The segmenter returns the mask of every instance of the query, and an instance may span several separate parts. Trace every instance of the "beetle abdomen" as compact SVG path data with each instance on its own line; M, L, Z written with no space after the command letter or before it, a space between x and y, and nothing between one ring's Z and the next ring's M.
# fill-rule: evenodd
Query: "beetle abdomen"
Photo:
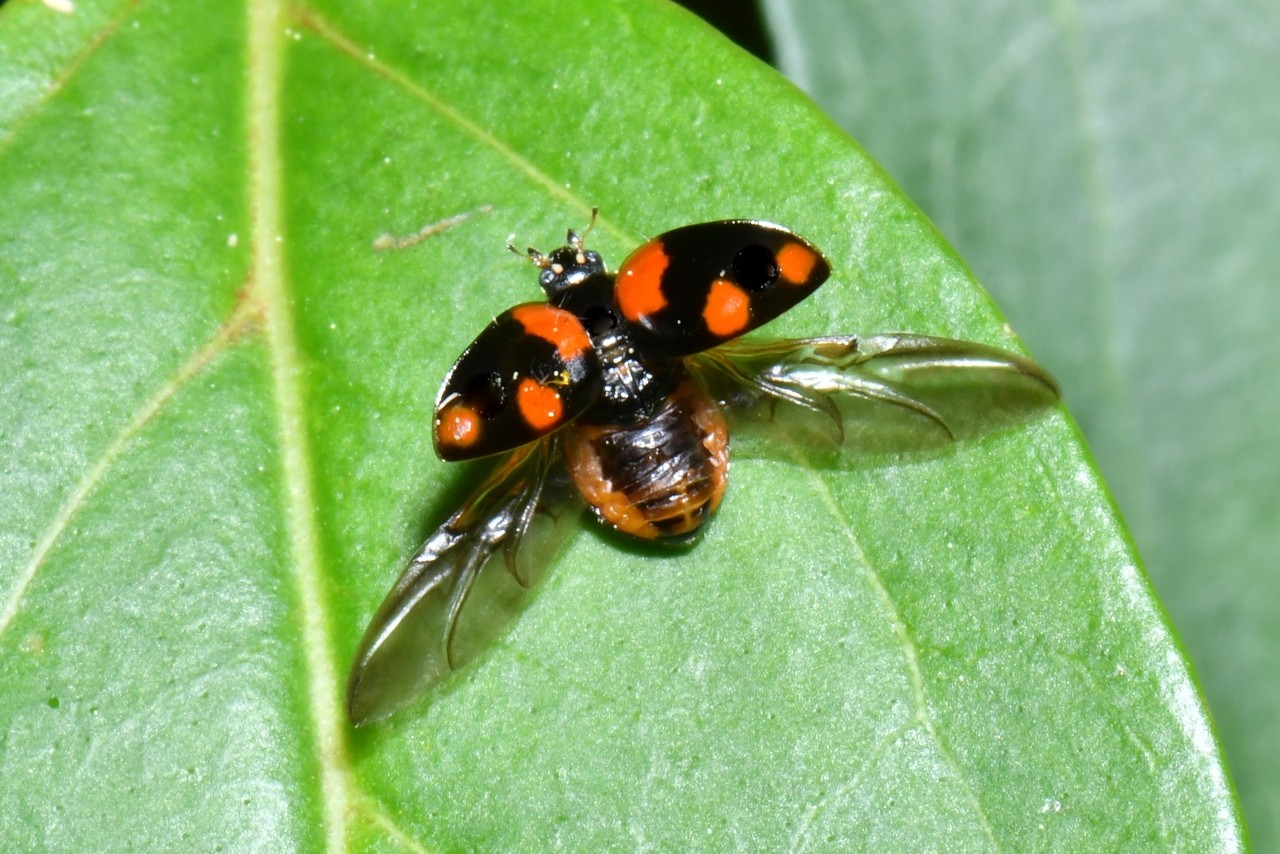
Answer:
M728 434L722 411L695 380L684 378L650 418L630 426L577 423L568 429L564 445L570 471L580 493L601 520L625 533L647 539L678 537L695 531L716 511L724 492L729 461Z

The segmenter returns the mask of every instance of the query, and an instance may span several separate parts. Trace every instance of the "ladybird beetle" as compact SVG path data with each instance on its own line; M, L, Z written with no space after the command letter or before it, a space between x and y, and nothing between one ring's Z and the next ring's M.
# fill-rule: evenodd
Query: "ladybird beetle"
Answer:
M842 447L848 423L858 425L857 447L872 444L870 425L888 424L888 450L945 442L1057 401L1058 389L1046 371L1024 357L980 344L904 333L753 342L738 339L810 296L829 276L831 267L817 247L784 227L758 220L729 220L682 226L643 243L611 274L600 257L571 229L564 245L547 254L528 249L547 300L517 305L497 317L461 355L442 383L432 428L435 451L446 462L504 455L457 512L429 537L398 579L363 635L347 684L347 709L356 725L386 716L471 656L457 630L463 617L485 624L496 601L528 587L548 557L540 551L543 534L587 506L605 526L648 541L688 542L715 512L724 495L729 467L730 423L826 437Z

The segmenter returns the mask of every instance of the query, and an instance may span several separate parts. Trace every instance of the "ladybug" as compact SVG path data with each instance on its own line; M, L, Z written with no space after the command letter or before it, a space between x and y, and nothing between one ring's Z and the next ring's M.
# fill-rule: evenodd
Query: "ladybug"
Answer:
M564 245L547 254L528 248L546 300L520 304L499 315L461 355L442 383L435 409L432 441L441 460L460 461L502 455L490 474L412 558L364 633L348 680L347 709L357 726L397 710L472 655L501 621L500 614L548 563L548 543L584 506L616 532L645 540L687 543L699 533L723 500L730 461L729 421L827 436L835 446L844 444L846 422L899 421L889 448L947 441L997 422L1001 414L1019 416L1057 400L1057 386L1044 370L1027 358L980 344L904 333L755 342L738 340L809 296L830 277L831 265L813 244L782 226L759 220L726 220L678 227L640 245L612 274L598 255L571 229Z

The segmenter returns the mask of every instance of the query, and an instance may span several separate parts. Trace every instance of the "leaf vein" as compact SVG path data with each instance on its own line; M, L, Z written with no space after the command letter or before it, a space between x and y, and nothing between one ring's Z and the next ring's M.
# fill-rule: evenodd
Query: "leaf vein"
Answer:
M22 601L48 557L71 521L122 454L132 439L153 419L184 385L211 363L242 333L252 326L256 315L256 305L250 301L242 300L234 312L201 347L188 357L177 369L133 415L106 445L101 453L73 489L37 543L28 562L19 574L0 610L0 636L4 633L20 608Z
M594 206L539 168L509 145L456 107L397 68L375 58L370 51L362 49L350 36L309 6L299 4L292 7L299 24L311 30L340 52L375 74L393 83L507 161L553 197L568 204L581 212L584 220L590 216ZM601 214L595 217L595 227L608 232L620 239L634 239L633 235L614 224Z
M60 72L52 80L44 92L30 104L28 108L17 116L8 133L0 137L0 159L4 156L8 148L17 137L21 127L29 121L55 96L65 88L68 83L90 58L119 28L122 23L140 4L141 0L126 0L114 16L108 19L98 31L92 35L81 49L73 55Z
M803 850L807 847L812 826L818 816L830 804L857 788L866 776L879 762L887 751L901 740L907 733L920 724L919 720L914 717L886 735L866 758L850 778L810 806L805 812L788 849L794 854Z
M402 849L417 854L426 854L430 851L407 832L390 816L384 811L379 803L369 798L364 798L359 802L358 811L364 815L374 824L386 832L394 842L398 843Z
M865 568L865 574L890 622L892 631L902 648L910 682L915 718L937 745L940 756L957 781L973 808L983 831L995 850L1001 850L991 822L976 792L963 772L940 732L929 710L930 704L924 682L918 649L902 616L901 611L883 579L873 565L854 532L852 523L833 494L827 481L797 452L798 460L815 484L815 491L841 526L859 564Z

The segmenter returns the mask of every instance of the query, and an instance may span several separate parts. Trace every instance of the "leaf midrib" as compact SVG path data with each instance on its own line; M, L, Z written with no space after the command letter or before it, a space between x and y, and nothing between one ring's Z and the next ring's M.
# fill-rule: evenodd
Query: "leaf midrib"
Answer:
M301 642L308 673L309 709L321 765L320 796L328 851L346 851L348 806L352 799L352 778L346 742L345 720L339 703L340 685L328 624L329 614L322 591L321 562L313 491L314 475L304 399L305 365L297 341L284 253L280 93L283 87L285 10L281 0L251 0L247 3L248 19L247 129L251 244L253 248L250 291L264 309L264 329L278 425L285 513L293 573L300 605Z

